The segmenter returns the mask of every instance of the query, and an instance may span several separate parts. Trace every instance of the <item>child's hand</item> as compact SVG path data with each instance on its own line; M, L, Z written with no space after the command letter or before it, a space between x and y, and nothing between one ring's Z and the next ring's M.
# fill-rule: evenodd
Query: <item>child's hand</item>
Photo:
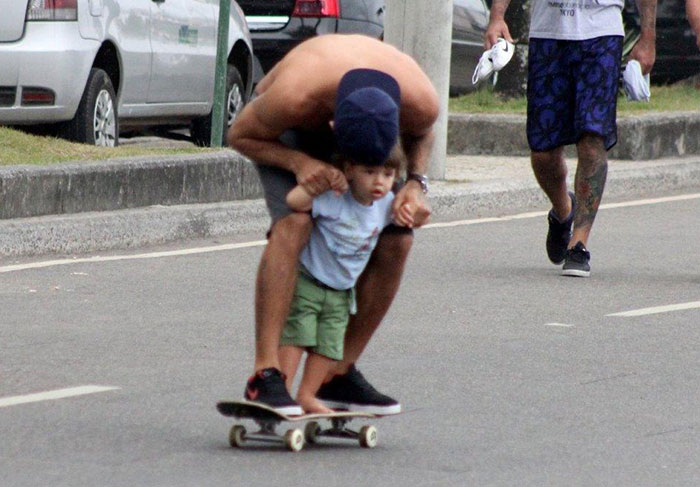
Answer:
M392 216L394 221L397 225L404 226L411 228L417 228L422 226L428 222L431 212L431 210L420 188L417 184L407 184L396 194L393 205L393 212Z
M314 197L328 190L334 190L339 195L347 190L347 182L343 173L339 170L331 165L324 162L309 158L296 174L297 183L305 188L310 195Z
M400 226L404 226L409 228L413 228L414 222L414 217L415 207L414 209L409 202L402 204L395 213L394 218L396 224Z
M330 186L334 193L339 196L344 193L348 190L348 183L346 177L341 171L333 172L330 181Z

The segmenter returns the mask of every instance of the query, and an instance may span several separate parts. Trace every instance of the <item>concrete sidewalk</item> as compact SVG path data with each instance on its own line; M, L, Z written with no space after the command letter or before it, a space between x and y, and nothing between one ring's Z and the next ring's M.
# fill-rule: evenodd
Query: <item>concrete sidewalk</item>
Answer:
M251 163L234 154L232 166L221 165L221 159L231 160L233 156L229 154L216 154L213 158L216 170L189 167L186 163L170 162L171 172L179 174L166 188L181 198L166 205L154 204L125 209L92 211L0 220L0 257L52 254L73 254L107 250L126 249L196 238L218 237L257 233L263 239L269 223L263 200L254 197L233 201L225 194L218 196L227 201L199 203L195 200L207 178L232 178L237 182L230 190L241 194L241 181L248 187L246 194L259 194ZM516 213L533 209L548 210L549 204L532 175L528 157L500 156L449 156L446 161L446 180L432 182L430 198L434 213L433 221L439 221ZM647 161L611 160L604 202L611 202L683 192L694 192L700 190L700 155ZM149 164L145 162L122 161L110 163L123 180L135 179L144 187L154 183L146 180ZM78 197L87 195L90 184L96 184L94 172L87 171L90 176L53 180L44 177L41 181L51 180L66 192L75 192ZM575 172L575 160L569 160L570 179ZM127 202L123 189L115 196ZM82 181L83 186L75 190L76 181ZM6 169L17 172L17 168Z

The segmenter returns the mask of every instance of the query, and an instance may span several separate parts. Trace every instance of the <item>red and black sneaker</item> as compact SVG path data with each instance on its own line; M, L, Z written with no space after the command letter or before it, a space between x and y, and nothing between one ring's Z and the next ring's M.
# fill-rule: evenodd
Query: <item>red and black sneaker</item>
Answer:
M277 368L267 368L258 372L248 380L244 395L246 400L263 404L271 408L284 415L299 415L303 414L303 410L299 404L292 399L285 385L285 377Z
M401 406L399 402L392 398L377 391L352 364L347 374L334 376L332 380L322 385L316 396L320 400L330 408L384 415L397 414L401 412Z

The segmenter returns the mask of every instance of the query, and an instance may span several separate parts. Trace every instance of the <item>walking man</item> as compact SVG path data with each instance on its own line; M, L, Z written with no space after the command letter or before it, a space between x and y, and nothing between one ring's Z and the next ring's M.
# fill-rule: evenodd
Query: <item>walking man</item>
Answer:
M624 31L621 13L625 0L589 0L565 2L542 0L533 0L529 39L527 101L527 135L531 153L531 162L535 177L553 206L548 216L549 228L546 243L548 257L556 265L563 264L562 275L588 277L590 273L590 253L587 249L589 236L603 193L607 175L607 152L617 141L616 106ZM641 23L641 36L629 58L639 60L644 74L651 71L655 58L655 28L656 0L637 0ZM499 37L513 42L503 16L511 0L493 0L488 28L485 37L485 48L489 50ZM563 155L563 146L576 143L578 160L573 193L566 187L567 168Z

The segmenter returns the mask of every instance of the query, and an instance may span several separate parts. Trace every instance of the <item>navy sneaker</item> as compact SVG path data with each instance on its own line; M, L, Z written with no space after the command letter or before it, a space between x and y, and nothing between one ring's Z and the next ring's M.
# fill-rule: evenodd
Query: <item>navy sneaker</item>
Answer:
M583 277L590 277L590 252L585 247L582 242L577 242L575 246L567 251L564 266L563 264L562 275L566 276Z
M363 376L353 364L345 375L335 375L332 380L322 385L317 394L317 398L326 404L330 408L384 415L397 414L401 412L401 406L399 402L377 391Z
M288 415L299 415L303 414L303 410L299 404L292 399L285 385L285 377L277 368L267 368L258 372L248 380L244 396L246 400L260 403L272 408L281 414Z
M571 239L573 223L576 207L576 201L575 196L572 192L568 192L571 199L571 205L572 209L569 215L564 221L560 221L553 208L548 215L548 221L549 227L546 242L546 248L548 256L551 262L557 265L561 264L565 259L568 245Z

